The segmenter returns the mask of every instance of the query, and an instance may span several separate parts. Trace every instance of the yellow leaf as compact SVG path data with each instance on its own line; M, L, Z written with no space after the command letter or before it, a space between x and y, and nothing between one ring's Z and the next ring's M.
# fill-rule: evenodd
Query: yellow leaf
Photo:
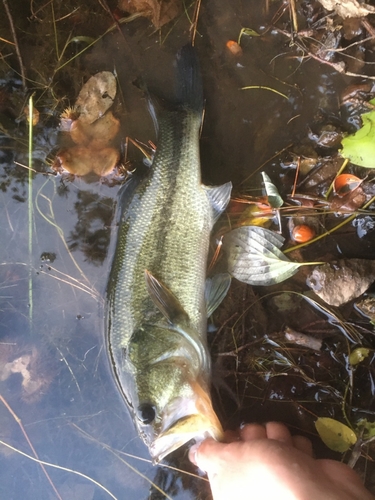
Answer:
M32 111L32 125L34 126L38 124L39 120L39 111L35 108L33 108ZM24 109L24 113L28 122L30 121L30 112L28 104Z
M369 355L370 351L368 348L357 348L351 353L349 357L349 361L352 366L354 366L360 363Z
M324 444L332 450L343 453L356 443L357 439L356 434L347 426L336 420L330 418L322 417L323 418L318 418L315 424L316 429Z

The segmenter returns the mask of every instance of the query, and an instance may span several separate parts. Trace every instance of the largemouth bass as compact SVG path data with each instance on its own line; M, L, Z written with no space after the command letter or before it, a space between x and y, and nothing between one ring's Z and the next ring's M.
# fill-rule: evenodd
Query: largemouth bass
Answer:
M215 187L202 186L199 153L199 136L203 106L202 84L196 56L191 46L184 46L177 57L178 86L177 91L177 103L170 110L164 109L158 115L158 134L157 149L148 174L137 185L125 190L119 202L121 213L116 248L107 290L108 345L118 384L129 406L139 433L148 447L155 463L193 438L202 439L209 434L219 440L222 435L222 428L212 406L210 395L210 358L206 341L207 313L212 311L226 293L226 280L210 281L208 305L205 298L207 257L211 230L216 219L225 208L230 198L231 184Z

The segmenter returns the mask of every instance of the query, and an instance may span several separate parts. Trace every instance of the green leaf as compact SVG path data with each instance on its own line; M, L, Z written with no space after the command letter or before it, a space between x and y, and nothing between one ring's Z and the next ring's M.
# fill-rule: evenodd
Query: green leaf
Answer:
M363 441L364 440L372 439L375 435L375 422L368 422L367 419L360 419L357 423L357 424L356 428L360 431L364 430L362 437Z
M223 248L227 255L228 261L228 272L238 280L251 285L271 285L281 282L295 274L300 266L305 264L290 261L279 249L284 244L284 238L280 235L274 232L264 228L256 226L243 226L229 232L224 238L223 244Z
M361 347L356 349L352 352L351 353L349 357L349 361L352 366L354 366L360 363L366 358L367 358L370 352L370 349Z
M270 204L272 208L280 208L283 204L284 202L278 191L276 187L272 182L268 175L264 172L262 171L261 173L262 175L265 188L269 203Z
M242 28L239 34L238 39L238 44L240 45L241 40L242 36L249 36L258 37L261 35L254 30L250 28Z
M356 133L349 135L342 140L343 149L340 152L343 157L348 159L353 163L360 166L368 168L375 168L375 110L361 115L363 125ZM374 104L374 100L369 102Z
M324 444L332 450L343 453L356 443L357 437L353 430L344 424L334 419L321 417L316 420L315 425L317 431Z

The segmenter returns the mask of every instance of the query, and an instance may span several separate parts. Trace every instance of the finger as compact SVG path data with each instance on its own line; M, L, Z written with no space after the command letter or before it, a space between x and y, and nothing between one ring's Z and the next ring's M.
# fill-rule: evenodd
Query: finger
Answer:
M292 445L292 440L291 435L289 431L285 425L277 422L268 422L266 425L266 438L283 442Z
M228 430L224 432L224 437L223 441L226 443L228 443L240 440L240 431L238 430L234 431L232 430Z
M311 457L313 457L313 449L311 441L307 438L306 437L297 435L292 437L292 442L294 447L300 451L310 456Z
M216 442L213 438L209 438L204 441L191 447L189 451L189 460L197 466L202 470L208 472L215 469L218 454L226 445L222 443Z
M243 441L250 441L258 439L265 439L267 436L266 429L263 425L257 424L247 424L241 429L240 430L240 435Z

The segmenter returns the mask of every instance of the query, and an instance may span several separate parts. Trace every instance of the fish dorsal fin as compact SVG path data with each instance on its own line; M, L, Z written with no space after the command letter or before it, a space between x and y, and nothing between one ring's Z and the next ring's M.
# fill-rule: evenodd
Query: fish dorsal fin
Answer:
M219 186L205 186L206 192L211 203L213 211L214 222L216 222L219 217L225 209L229 203L231 194L232 186L232 182L228 182Z
M229 273L220 273L206 279L205 294L207 314L209 318L221 303L227 294L231 283L231 277Z
M179 324L183 321L188 321L188 315L176 297L169 288L160 281L147 270L145 270L145 277L147 290L154 304L168 321L173 324Z

